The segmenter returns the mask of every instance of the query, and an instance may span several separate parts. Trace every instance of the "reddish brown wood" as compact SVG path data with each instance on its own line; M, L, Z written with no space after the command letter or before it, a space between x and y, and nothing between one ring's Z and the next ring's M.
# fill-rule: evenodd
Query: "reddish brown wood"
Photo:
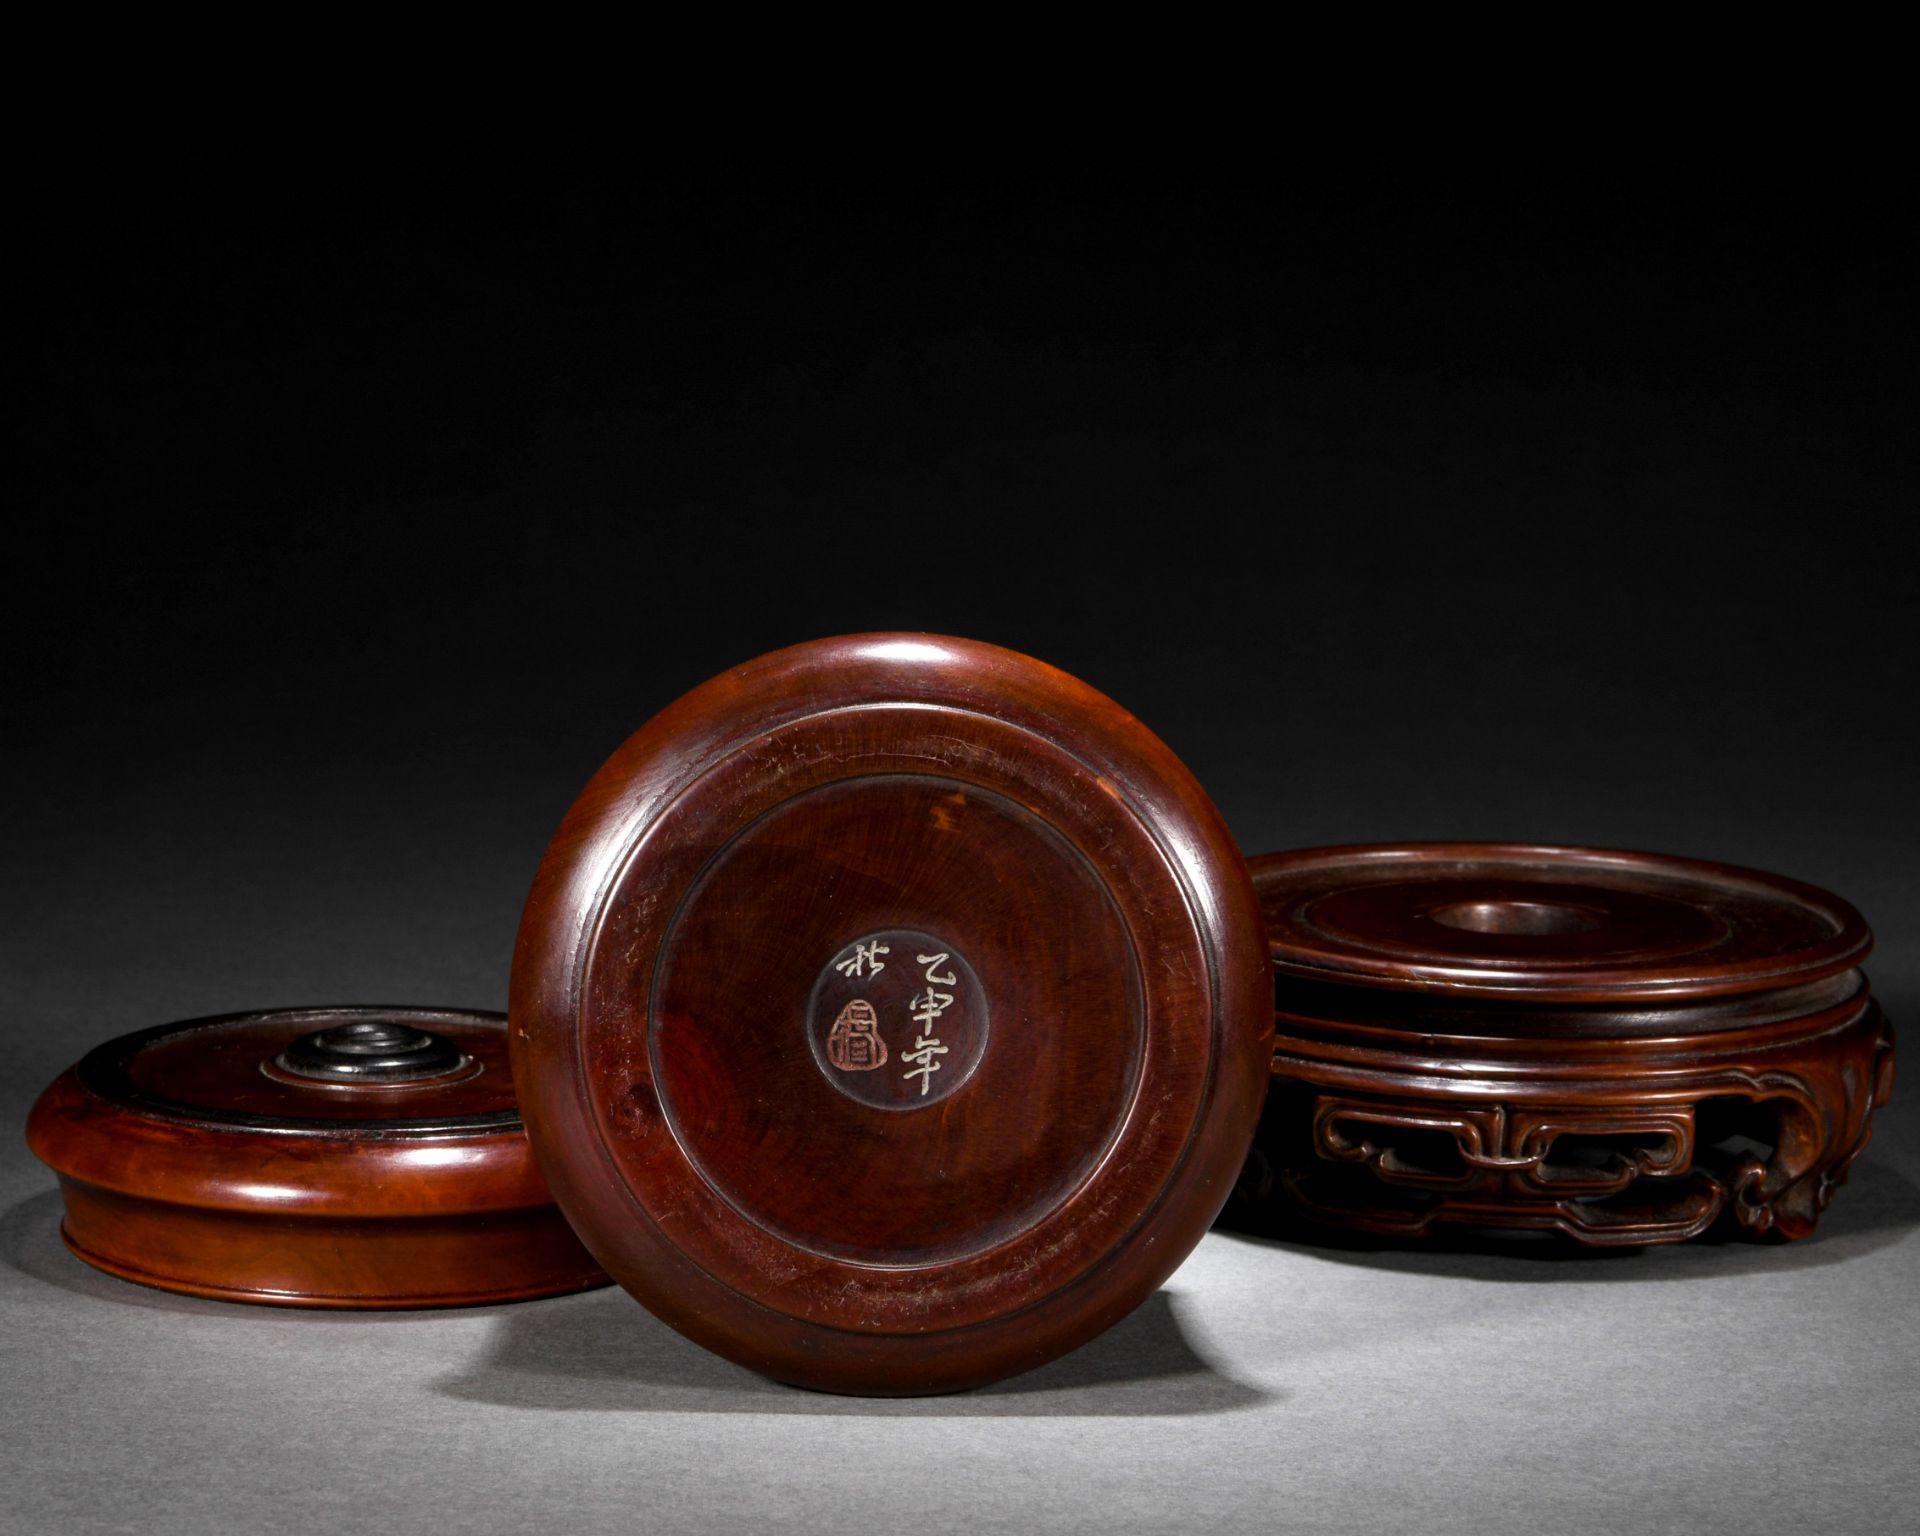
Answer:
M1306 850L1252 861L1274 960L1277 1013L1273 1091L1245 1186L1311 1220L1386 1235L1425 1235L1445 1225L1558 1231L1590 1245L1681 1241L1724 1221L1745 1232L1805 1237L1871 1135L1871 1114L1892 1092L1893 1035L1859 968L1872 939L1857 911L1831 893L1762 872L1655 855L1516 845L1439 844Z
M1224 1199L1248 1144L1270 1061L1270 983L1252 889L1218 813L1168 750L1112 701L1035 660L979 643L879 634L823 641L762 657L699 688L647 724L600 772L568 815L534 884L518 938L511 1005L515 1075L537 1151L562 1205L602 1264L665 1321L721 1354L791 1382L835 1391L898 1394L954 1390L1035 1366L1089 1338L1149 1295L1197 1242Z
M169 1025L107 1043L56 1080L37 1102L28 1124L29 1145L59 1176L66 1209L62 1235L76 1255L106 1272L165 1289L228 1300L332 1308L434 1307L499 1302L581 1289L606 1280L568 1229L537 1170L513 1098L503 1015L448 1010L328 1008L233 1015ZM317 1032L371 1020L427 1031L456 1045L463 1060L450 1072L400 1086L310 1081L275 1064L292 1042Z

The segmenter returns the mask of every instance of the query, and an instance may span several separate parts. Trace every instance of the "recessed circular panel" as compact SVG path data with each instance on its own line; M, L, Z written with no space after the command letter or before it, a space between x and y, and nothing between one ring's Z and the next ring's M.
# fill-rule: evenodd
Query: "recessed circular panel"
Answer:
M1627 997L1704 997L1773 988L1793 980L1814 981L1857 965L1871 940L1857 911L1828 892L1764 872L1661 855L1540 846L1415 844L1323 849L1265 856L1252 862L1276 969L1288 975L1394 988L1411 987L1489 996L1522 995L1539 1000L1616 1002Z
M1165 748L1107 699L1029 658L968 642L883 635L825 642L766 657L693 693L637 734L588 788L553 844L524 917L514 976L515 1069L537 1148L574 1225L621 1282L675 1326L733 1358L806 1385L870 1392L942 1391L1039 1364L1143 1300L1205 1229L1237 1171L1264 1086L1272 1014L1252 890L1218 816Z
M935 1264L987 1251L1063 1205L1091 1174L1130 1116L1144 1047L1139 975L1128 929L1093 868L1040 819L993 792L943 777L894 773L846 779L795 796L750 824L710 861L662 935L647 1026L650 1066L662 1116L709 1190L764 1233L806 1251L873 1265ZM637 983L623 957L607 955L590 972L590 986L616 997ZM823 850L820 883L796 901L788 888L797 847ZM973 1135L977 1123L1006 1121L1019 1105L1019 1135Z
M931 1108L970 1081L985 1052L989 1029L987 993L972 965L951 941L906 930L887 930L860 937L839 948L821 969L808 1004L806 1037L826 1081L849 1097L869 1106L910 1110Z
M1496 897L1460 898L1451 896L1423 913L1430 920L1461 931L1531 937L1589 932L1605 925L1605 914L1582 902Z

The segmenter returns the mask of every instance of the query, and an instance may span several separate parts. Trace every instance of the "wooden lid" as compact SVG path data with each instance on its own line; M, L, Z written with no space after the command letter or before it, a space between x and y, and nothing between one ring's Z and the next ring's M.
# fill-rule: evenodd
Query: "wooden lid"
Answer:
M1871 949L1871 935L1856 909L1824 890L1760 871L1661 855L1568 847L1468 843L1341 847L1266 855L1251 862L1276 972L1285 977L1375 988L1554 1003L1626 1003L1641 999L1710 998L1787 988L1834 976L1857 966Z
M732 1359L803 1386L883 1395L953 1390L1033 1367L1087 1339L1151 1294L1205 1232L1238 1172L1264 1092L1271 1050L1271 988L1251 885L1224 825L1189 773L1139 722L1087 686L1030 658L972 641L872 634L799 645L725 673L665 710L616 752L566 817L534 885L518 936L512 994L514 1068L531 1135L563 1209L612 1275L672 1326Z
M330 1307L442 1306L497 1301L582 1288L605 1280L565 1227L535 1165L513 1096L504 1015L418 1008L318 1008L236 1014L159 1026L102 1044L45 1091L29 1119L29 1145L61 1178L67 1211L62 1234L79 1257L113 1274L167 1289L224 1299Z

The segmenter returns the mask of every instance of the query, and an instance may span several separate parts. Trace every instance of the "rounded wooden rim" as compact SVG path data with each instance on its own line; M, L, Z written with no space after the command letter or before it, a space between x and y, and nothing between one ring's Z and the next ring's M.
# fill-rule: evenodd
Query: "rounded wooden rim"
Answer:
M122 1036L95 1049L43 1091L28 1120L28 1143L35 1156L64 1178L126 1198L185 1208L259 1214L265 1219L439 1216L451 1213L522 1210L551 1204L517 1114L340 1121L237 1114L142 1094L125 1078L124 1063L145 1044L197 1031L282 1019L301 1029L308 1018L348 1018L360 1014L414 1014L504 1030L504 1015L473 1010L332 1007L259 1010L169 1023Z
M403 1019L423 1027L438 1023L505 1032L506 1016L492 1011L414 1006L332 1005L319 1007L277 1008L210 1016L162 1024L118 1037L91 1050L73 1069L80 1080L95 1096L129 1111L178 1124L262 1134L340 1138L403 1136L449 1137L519 1131L522 1122L517 1109L458 1116L426 1113L354 1120L244 1113L162 1096L142 1090L130 1077L127 1066L142 1049L165 1040L240 1026L275 1024L304 1033L362 1019ZM434 1089L454 1079L441 1078L397 1087L397 1091L429 1102ZM282 1077L319 1093L335 1085ZM395 1093L397 1085L384 1085L384 1092Z
M69 1214L60 1227L61 1242L75 1258L108 1275L146 1287L220 1302L308 1310L367 1311L450 1309L505 1304L598 1288L611 1283L571 1238L557 1210L546 1211L545 1229L519 1233L522 1258L518 1263L503 1254L502 1234L489 1223L466 1234L471 1251L465 1270L470 1282L457 1287L417 1287L422 1266L401 1242L376 1271L381 1283L363 1292L327 1290L328 1249L338 1244L338 1233L279 1230L270 1283L242 1284L247 1275L210 1263L159 1270L134 1260L140 1229L169 1223L177 1215L160 1201L139 1210L132 1220L117 1212L112 1231L96 1245L82 1240L73 1230L75 1214L88 1197L69 1186L64 1190Z
M1253 858L1249 866L1263 906L1273 969L1282 976L1368 987L1572 1003L1716 997L1795 986L1843 973L1863 962L1872 949L1872 935L1860 913L1842 898L1810 884L1747 867L1661 854L1575 846L1489 843L1408 843L1340 846L1274 853ZM1669 898L1676 889L1690 890L1698 911L1716 912L1716 896L1757 898L1777 909L1816 916L1832 929L1830 937L1788 949L1733 949L1727 958L1682 955L1609 963L1546 959L1494 966L1480 961L1469 951L1451 953L1438 946L1419 956L1302 931L1279 907L1340 889L1340 882L1385 886L1429 879L1471 881L1531 876L1569 887L1589 886L1596 904L1640 878Z

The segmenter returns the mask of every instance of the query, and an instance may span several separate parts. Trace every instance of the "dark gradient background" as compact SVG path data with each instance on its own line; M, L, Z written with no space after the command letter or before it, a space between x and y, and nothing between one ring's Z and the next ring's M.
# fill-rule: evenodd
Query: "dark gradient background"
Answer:
M896 627L974 635L1041 656L1118 698L1164 737L1211 790L1246 850L1397 838L1517 838L1657 849L1773 868L1844 892L1881 934L1873 976L1898 1021L1919 1012L1915 687L1915 246L1907 124L1738 114L1565 124L1341 107L1219 110L1124 96L1045 111L994 99L660 98L608 79L488 76L46 89L11 129L20 445L8 538L4 1075L13 1276L64 1306L40 1337L87 1334L129 1288L72 1276L52 1246L50 1180L16 1146L31 1095L90 1043L161 1019L272 1004L369 1000L501 1007L523 889L571 797L624 736L682 690L759 651L833 632ZM1878 1435L1914 1393L1911 1257L1916 1142L1897 1103L1863 1172L1861 1247L1890 1269L1846 1304L1909 1319L1879 1360ZM1161 1484L1058 1509L1053 1524L1161 1525L1267 1424L1230 1420ZM11 1461L36 1510L75 1436L156 1444L150 1418L80 1405ZM127 1469L57 1508L78 1527L140 1511L218 1524L208 1488L148 1487ZM398 1517L406 1503L336 1504L355 1479L323 1454L284 1490L290 1509ZM1099 1392L1139 1393L1123 1350L1102 1376L1061 1378L1047 1414L1103 1413ZM1476 1477L1457 1468L1422 1519L1526 1517L1528 1504L1471 1509ZM1864 1401L1839 1373L1783 1389L1829 1424ZM1767 1250L1704 1248L1689 1275L1763 1283ZM243 1335L232 1308L142 1299L151 1317L207 1319L211 1350ZM1296 1506L1304 1519L1368 1521L1363 1477ZM684 1524L711 1510L694 1458L665 1473ZM234 1448L231 1402L189 1433L209 1467ZM1439 1255L1427 1295L1502 1278ZM271 1354L343 1328L276 1316ZM577 1446L548 1467L561 1489L600 1476ZM15 1368L52 1393L70 1370L56 1350ZM1277 1483L1211 1515L1228 1525L1286 1497ZM721 1397L760 1386L674 1353ZM1783 1324L1833 1303L1804 1286L1781 1299ZM594 1332L653 1326L596 1300ZM1891 1483L1850 1514L1857 1531L1893 1507ZM806 1421L787 1399L752 1397L775 1427ZM1771 1256L1809 1285L1846 1267ZM352 1336L429 1348L391 1320ZM1019 1493L1018 1442L985 1454ZM1699 1531L1731 1509L1674 1502ZM1240 1244L1247 1266L1294 1260Z

